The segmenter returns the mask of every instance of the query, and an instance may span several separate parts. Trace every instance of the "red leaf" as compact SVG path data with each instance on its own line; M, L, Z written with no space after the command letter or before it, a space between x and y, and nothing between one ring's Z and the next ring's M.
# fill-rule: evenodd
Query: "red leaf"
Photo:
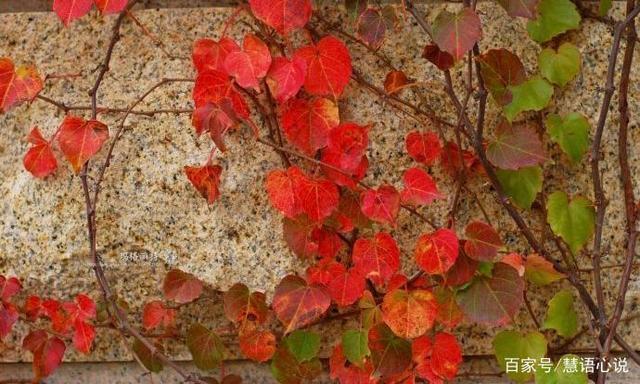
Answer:
M43 87L43 82L34 66L23 66L16 68L10 58L0 58L0 112L6 112L19 103L32 100L36 97Z
M272 94L274 94L278 103L283 103L295 96L303 85L306 72L306 61L299 57L294 57L291 61L284 57L275 57L267 75L267 83Z
M271 359L276 350L276 339L274 334L269 331L263 331L253 330L255 331L244 332L239 335L239 343L240 349L244 355L248 358L258 362L264 362Z
M536 19L536 11L538 4L541 0L496 0L507 12L509 16L514 17L518 17L518 16L530 19Z
M309 217L312 221L320 221L331 215L337 207L339 200L339 191L335 184L323 178L309 178L297 167L290 168L292 174L289 176L294 178L294 188L296 195L299 199L302 209Z
M468 288L459 292L457 296L458 303L467 318L477 323L493 325L503 325L508 323L512 320L522 304L523 300L524 281L515 269L505 263L495 263L491 277L482 275L475 278Z
M80 352L87 354L89 353L95 337L95 328L91 325L83 321L77 320L74 327L75 329L73 339L74 347Z
M103 144L109 137L109 132L106 125L96 120L85 121L82 117L67 115L60 126L58 134L58 141L60 149L71 164L75 172L78 173L87 161L93 157L101 148Z
M283 220L283 233L285 241L295 255L303 259L310 258L316 255L319 247L318 240L314 231L318 226L317 222L309 220L308 215L302 214L290 219L286 217Z
M2 275L0 275L0 301L5 302L9 302L12 297L21 291L22 286L18 278L14 277L6 278Z
M122 11L126 7L128 0L94 0L97 7L103 15L107 14L118 13Z
M465 229L466 241L464 245L465 253L471 258L480 261L494 261L498 251L503 245L500 237L493 227L483 222L477 221L469 223Z
M433 327L437 313L437 303L433 294L429 291L418 289L410 291L402 289L396 289L387 293L384 298L382 305L383 320L396 335L405 338L414 338L422 335Z
M364 155L360 160L357 167L351 171L343 169L339 165L343 160L343 156L337 151L326 149L322 152L321 161L324 163L322 169L325 175L338 185L347 187L352 189L356 188L357 184L365 175L369 165L368 158Z
M8 303L4 303L0 302L0 340L10 333L14 324L19 319L19 314L16 308L12 304Z
M41 298L37 296L29 295L25 301L24 307L24 311L27 317L31 321L33 321L40 317L44 312L44 308L42 304L43 302Z
M409 154L412 159L420 163L427 165L432 165L441 153L442 147L437 135L432 132L427 132L411 131L406 137L406 147Z
M357 36L374 50L379 48L383 43L386 31L386 26L385 21L380 12L373 8L368 8L359 15L357 25Z
M194 276L192 274L186 273L178 269L173 269L168 272L164 280L163 289L166 299L174 301L178 303L187 303L196 299L201 295L203 288L202 282Z
M260 292L250 292L249 288L245 285L240 283L236 283L224 294L223 299L225 316L231 321L239 324L244 327L246 321L254 322L258 324L262 324L266 321L269 311L264 293Z
M253 34L248 34L244 37L243 44L243 50L230 52L225 59L224 66L227 73L235 78L237 84L246 89L252 88L259 91L259 80L266 76L272 61L269 49L264 42Z
M413 167L405 171L403 178L405 187L401 193L401 201L406 204L415 205L426 205L430 204L435 200L445 197L438 191L436 184L428 173L417 167Z
M373 375L373 366L370 361L366 361L363 367L359 367L348 362L344 354L342 345L340 344L334 347L332 354L329 360L330 368L330 375L331 379L338 380L340 384L374 384L378 382Z
M74 302L66 302L62 305L64 309L68 315L69 320L73 322L78 321L84 322L85 320L92 319L96 318L96 306L94 301L89 297L83 294L77 294Z
M23 340L23 348L33 353L33 368L36 380L51 375L61 363L66 347L63 341L56 337L48 338L46 331L42 330L39 330L30 332Z
M371 219L377 222L384 223L388 223L395 227L395 221L399 211L400 205L400 195L396 189L393 186L383 185L376 190L372 189L368 189L361 194L361 200L362 212Z
M377 373L382 376L383 379L404 372L411 364L411 344L406 340L396 336L388 326L383 323L370 328L368 336L369 342L369 347L371 351L373 363Z
M318 263L307 268L306 273L306 279L309 284L318 284L326 287L336 276L340 276L346 274L346 269L343 264L339 263L334 260L328 259L321 259Z
M285 35L294 30L304 27L311 17L312 9L312 4L310 0L250 0L249 3L253 14L259 19L276 30L280 34Z
M390 95L398 93L408 85L411 83L405 74L401 71L393 70L388 73L385 78L384 85L385 91Z
M289 275L284 278L275 289L272 307L278 318L282 323L285 328L285 334L294 330L310 324L321 317L325 313L329 307L332 299L323 287L315 285L309 285L300 277L293 275Z
M343 170L351 172L356 171L362 160L368 145L368 134L369 126L362 126L352 123L343 123L332 129L329 136L327 147L323 152L323 161L328 154L335 156L331 156L332 160L330 164Z
M142 323L145 329L150 330L160 326L167 328L173 327L175 325L176 311L175 309L165 307L162 301L158 300L154 300L146 304L143 311Z
M376 234L373 238L359 238L354 244L352 258L355 267L359 269L365 276L372 280L375 284L380 285L388 281L391 276L397 271L400 265L400 252L395 240L387 233L381 232Z
M195 110L192 117L192 124L196 129L196 133L199 137L203 132L208 132L216 146L223 152L227 149L224 143L224 135L232 128L237 125L238 121L236 114L231 101L229 98L223 98L217 105L209 102Z
M287 170L276 170L270 171L267 175L265 184L269 199L272 205L287 217L294 218L302 212L301 202L296 194L296 178L301 172L298 168L291 167Z
M329 95L336 99L341 95L351 76L352 71L351 58L348 49L342 41L332 36L325 36L315 45L311 45L300 48L295 53L294 57L302 57L307 63L307 72L304 85L307 92L314 95Z
M451 229L439 229L434 232L421 235L416 244L414 255L419 266L422 270L429 274L443 274L449 270L454 264L458 256L458 252L459 248L457 236Z
M348 306L354 303L362 296L365 289L365 278L358 269L353 268L339 275L335 275L328 285L328 289L331 297L337 305L343 307Z
M320 257L325 258L331 259L335 258L342 249L346 247L345 243L335 231L331 230L327 227L322 227L314 229L314 237L317 237L318 247L318 253Z
M465 150L461 152L458 146L452 142L447 142L440 156L440 161L443 168L451 174L455 175L465 170L472 170L480 166L479 160L472 152Z
M198 73L210 70L225 72L224 62L229 53L240 51L240 48L234 40L224 37L218 41L207 39L199 39L195 41L192 53L192 61Z
M87 14L91 9L93 5L93 0L54 0L53 5L53 10L58 16L66 27L70 22Z
M416 364L416 371L418 376L432 383L443 383L443 380L452 380L455 376L462 361L462 350L455 337L448 333L440 332L435 335L432 343L428 337L424 336L415 340L412 346L412 353L413 359Z
M219 186L222 169L219 165L207 165L199 167L191 166L185 166L184 171L191 183L201 195L201 196L205 198L210 205L219 197Z
M497 167L503 169L515 170L524 167L542 164L546 159L543 146L534 126L530 124L523 124L511 125L503 118L496 129L496 138L487 146L487 158Z
M433 39L440 49L449 53L457 60L461 59L480 39L482 34L480 20L475 11L468 7L465 7L456 14L453 14L445 10L440 13L434 22L433 29Z
M526 71L518 56L503 48L501 49L492 49L481 55L477 59L480 65L481 73L487 87L495 101L500 105L504 106L510 103L512 99L512 94L508 87L518 85L526 80Z
M294 99L289 102L280 116L280 121L286 137L292 144L306 153L312 155L318 150L326 146L327 144L330 131L339 124L339 117L337 105L329 99L321 98L315 98L311 100L299 99Z
M344 190L342 194L338 209L339 214L343 215L350 221L352 226L363 229L371 227L371 220L362 212L359 195L358 191Z
M524 262L523 257L517 253L509 253L501 258L500 261L501 262L511 266L517 271L520 277L524 276L526 268ZM533 254L529 257L534 256ZM529 258L526 259L529 261Z
M197 75L193 91L193 96L196 108L203 106L209 102L216 104L227 98L231 99L234 111L240 117L244 119L248 119L250 114L249 109L244 99L226 73L215 70L207 70Z
M422 57L426 59L436 66L439 70L445 71L449 69L454 65L455 61L452 55L447 52L441 50L436 44L430 44L426 45L423 51Z
M447 286L457 286L462 285L470 281L473 277L478 267L479 262L468 257L464 252L460 252L454 265L447 272L444 279L444 284Z
M53 173L57 168L57 161L49 142L43 138L38 128L34 127L31 131L28 137L28 140L32 145L24 156L23 162L24 166L34 177L43 178Z

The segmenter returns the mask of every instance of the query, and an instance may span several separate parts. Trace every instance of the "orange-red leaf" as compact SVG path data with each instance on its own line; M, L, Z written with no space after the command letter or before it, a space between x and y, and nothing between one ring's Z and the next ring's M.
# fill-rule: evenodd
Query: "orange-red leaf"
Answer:
M433 343L426 335L415 340L412 346L412 356L413 360L416 364L416 372L420 378L427 380L431 383L442 383L446 380L451 380L455 378L459 367L462 362L462 350L454 335L443 332L439 332L434 336Z
M389 94L394 94L398 93L410 83L410 82L406 75L402 71L394 70L388 73L385 78L384 85L385 91Z
M405 338L415 338L422 335L433 327L437 314L437 303L435 297L431 292L419 289L408 291L404 289L396 289L387 293L384 298L382 305L383 320L396 335Z
M73 342L75 349L82 353L87 354L89 353L95 337L95 330L94 326L87 323L83 321L77 320L74 325L74 329Z
M267 83L271 92L275 96L278 103L283 103L296 95L303 84L306 73L306 61L299 57L295 57L291 60L284 57L275 57L267 75Z
M329 136L327 147L323 152L323 162L327 155L332 155L330 164L343 170L353 172L358 168L366 151L368 144L368 134L369 126L363 126L353 123L343 123L332 129Z
M443 228L431 233L426 233L420 236L416 244L414 255L419 266L422 270L429 274L443 274L449 270L454 264L458 256L459 247L457 235L452 230Z
M245 326L245 322L249 321L261 324L265 322L268 314L268 308L265 295L261 292L251 292L247 286L241 283L236 283L225 293L223 299L225 316L231 321Z
M198 73L203 72L208 70L225 71L224 62L228 54L232 52L240 51L240 48L234 40L224 37L218 41L207 39L199 39L195 41L192 53L192 61Z
M280 115L280 121L286 137L289 142L306 153L312 155L318 150L326 146L327 144L330 131L339 124L339 115L337 105L331 100L324 98L315 98L311 100L301 99L293 99L286 106Z
M482 34L480 20L476 12L469 7L465 7L456 14L453 14L445 10L438 15L433 25L433 39L440 49L449 53L457 60L461 59L479 40Z
M295 171L293 166L286 170L276 170L270 171L267 175L265 184L269 199L272 205L287 217L293 218L302 213L302 208L301 203L296 194L296 178L300 171Z
M331 259L321 259L318 263L307 268L306 273L306 279L309 284L316 284L326 286L337 276L340 276L346 273L346 269L344 265Z
M38 128L34 127L31 131L28 137L28 140L32 145L24 156L23 162L24 166L34 177L43 178L53 173L57 168L57 161L49 142L43 138Z
M339 199L339 192L337 186L331 182L323 178L311 178L305 175L302 171L295 167L291 168L294 185L295 194L299 199L302 209L312 221L320 221L331 215L338 205Z
M372 363L367 360L362 368L348 362L344 354L343 347L340 343L334 347L332 354L329 360L330 368L330 377L335 380L338 380L340 384L374 384L378 382L374 377L373 372L374 371Z
M285 35L296 29L304 27L311 17L312 8L312 4L310 0L250 0L249 3L253 14L259 19L276 30L279 33Z
M109 135L108 129L106 125L96 120L85 121L82 117L67 115L60 126L58 134L58 141L60 149L71 164L75 172L78 173L87 161L97 153L101 148L104 142L108 139Z
M317 285L307 285L304 279L294 275L284 277L275 290L272 307L278 318L282 323L285 328L285 334L309 324L318 319L326 312L330 305L331 299L325 288Z
M325 36L315 45L311 45L300 48L295 52L295 56L303 58L307 63L307 73L305 79L304 87L308 93L321 96L328 95L337 99L342 93L350 79L352 71L351 58L348 49L342 41L332 36Z
M283 233L285 241L295 255L303 259L311 258L317 254L319 249L318 239L314 230L318 227L318 223L309 219L307 215L301 214L293 218L284 217L283 222Z
M387 233L381 232L370 238L359 238L354 244L352 258L354 265L367 277L377 284L380 285L386 282L398 269L400 265L400 252L395 240Z
M168 308L159 300L155 300L146 304L143 311L142 323L145 329L150 330L160 326L167 328L175 326L176 310L172 308Z
M193 97L196 108L203 106L209 102L216 104L220 103L223 99L227 98L231 99L234 111L240 117L244 119L248 119L250 114L249 109L243 97L239 92L227 74L217 70L206 70L197 75L193 91Z
M475 221L470 223L469 223L465 229L466 241L464 245L465 253L471 258L480 261L493 261L497 255L498 251L503 245L499 235L494 228L483 222Z
M405 187L401 193L401 201L406 204L415 205L426 205L430 204L435 200L445 197L438 191L436 184L427 172L417 167L413 167L405 171L403 178Z
M196 129L196 133L199 137L204 131L209 133L217 148L223 152L227 149L224 143L224 135L239 122L233 107L232 101L228 98L224 98L219 103L215 104L208 102L204 105L197 108L194 112L192 118L192 124Z
M365 279L361 272L357 268L353 268L339 275L334 275L328 285L328 289L332 299L339 306L345 307L350 305L357 301L362 295L365 289Z
M178 303L187 303L193 301L201 295L203 289L203 285L201 281L191 274L182 271L178 269L174 269L169 271L165 277L163 287L164 295L168 300L172 300Z
M441 153L442 149L438 136L432 132L427 132L411 131L406 137L406 147L409 154L412 159L420 163L427 165L432 165Z
M37 380L51 375L61 363L66 347L63 341L56 337L49 338L45 330L38 330L30 332L23 340L23 348L33 353L33 370Z
M58 16L66 27L70 22L87 14L91 9L93 5L93 0L54 0L53 5L53 10Z
M103 15L107 14L118 13L122 11L126 7L128 0L94 0L97 7Z
M253 34L249 34L244 37L242 51L234 51L229 53L225 59L224 68L229 75L234 77L238 85L247 89L252 89L259 90L259 80L266 76L272 61L271 55L268 47L263 41Z
M25 101L29 101L35 98L41 90L43 86L43 82L34 66L23 66L16 68L10 58L0 58L0 112L6 112L17 104Z
M207 165L202 167L192 166L185 166L184 171L191 183L201 195L201 196L205 198L210 205L219 197L219 186L222 169L219 165Z
M372 189L368 189L361 194L361 200L362 212L371 219L377 222L394 225L400 208L400 195L396 189L392 186L387 185L383 185L376 190Z
M270 359L276 351L276 339L274 334L270 331L254 330L253 331L243 332L239 335L239 347L243 354L248 358L258 362L264 362Z

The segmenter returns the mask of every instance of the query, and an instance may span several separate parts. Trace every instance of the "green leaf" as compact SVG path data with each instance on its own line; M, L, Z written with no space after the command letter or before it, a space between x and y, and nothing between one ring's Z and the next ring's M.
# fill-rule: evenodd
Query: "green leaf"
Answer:
M289 350L289 348L283 345L277 350L272 359L271 364L271 371L273 376L279 383L286 384L300 384L304 382L310 382L322 372L322 364L318 358L314 358L307 362L301 363L293 356Z
M132 347L133 351L143 365L147 369L151 372L157 373L163 370L163 365L161 361L140 341L137 338L134 342ZM156 348L162 352L163 352L161 345L155 345Z
M567 290L562 290L555 295L549 302L547 313L544 321L542 329L554 329L561 337L570 338L574 336L578 333L578 319L573 304L574 300L571 291Z
M501 185L506 195L518 206L523 209L530 209L531 205L535 199L537 194L542 190L542 170L538 165L531 167L525 167L515 171L496 169L496 174Z
M565 277L565 275L555 270L553 264L537 254L532 254L527 257L525 264L525 278L530 282L538 286L542 286L550 284Z
M512 99L510 103L506 105L503 109L505 117L511 122L520 113L526 111L540 111L548 105L554 92L553 86L539 76L536 76L518 85L508 87L512 95Z
M599 5L598 15L602 17L602 16L606 16L609 11L612 7L613 3L612 4L612 0L600 0Z
M535 379L535 384L588 384L588 376L586 372L581 372L582 360L579 356L570 354L568 354L561 357L558 363L553 365L549 372L540 368L536 368ZM577 367L575 371L573 371L573 367ZM566 369L570 367L572 369Z
M541 51L538 59L540 72L546 79L552 83L563 87L579 73L581 65L580 52L576 46L568 42L563 44L559 47L557 52L551 48L546 48Z
M360 367L362 367L366 357L370 355L370 351L368 345L368 333L363 330L346 330L342 337L342 344L345 357L352 363Z
M546 355L547 349L547 341L542 333L536 331L525 334L515 331L502 331L496 335L492 343L497 360L502 369L506 370L508 359L515 359L519 363L524 359L534 359L537 361ZM516 372L510 369L507 374L509 378L517 382L524 382L533 379L533 372L522 372L520 363Z
M293 332L285 338L285 343L289 351L296 359L300 363L308 361L316 357L320 347L320 335L310 331L298 330Z
M549 115L545 121L545 125L552 140L558 144L574 164L579 162L587 151L590 145L589 138L590 125L587 119L581 113L570 113L563 117L556 114Z
M196 323L191 326L188 331L186 337L186 343L189 350L192 355L195 366L202 370L211 370L217 368L223 360L225 348L221 340L216 334L200 324Z
M551 227L553 233L561 237L568 245L571 251L574 255L581 250L585 243L590 239L593 234L595 223L595 210L592 203L584 197L576 197L570 203L566 194L561 191L557 191L549 196L547 203L547 220Z
M527 23L527 30L531 38L537 42L542 43L550 40L554 37L569 30L578 28L581 20L580 15L575 6L570 0L542 0L538 6L538 18Z

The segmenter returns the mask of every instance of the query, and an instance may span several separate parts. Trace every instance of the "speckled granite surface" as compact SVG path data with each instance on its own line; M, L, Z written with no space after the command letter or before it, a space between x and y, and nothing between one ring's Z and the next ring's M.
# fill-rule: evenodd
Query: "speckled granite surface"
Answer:
M286 248L281 235L279 215L268 205L263 187L265 171L280 166L278 155L251 140L249 132L235 132L227 139L230 150L219 159L224 169L221 200L209 208L191 187L182 172L183 165L200 163L208 154L208 143L196 140L188 114L129 118L126 132L114 155L98 210L98 242L114 289L139 310L144 297L158 297L161 280L169 264L192 272L215 288L227 288L237 280L270 293L282 275L305 268ZM80 291L99 296L87 256L82 196L78 179L64 163L56 176L45 181L33 180L20 163L26 147L23 138L34 124L49 136L56 128L64 115L39 100L0 117L0 229L0 273L21 276L30 292L66 297ZM193 77L189 59L191 42L198 37L218 37L230 9L143 10L136 14L152 32L160 34L176 58L169 58L131 23L127 22L99 96L100 106L123 107L163 77ZM82 78L49 81L42 94L69 104L87 105L86 93L94 79L95 63L103 56L113 18L102 19L93 13L65 29L51 13L0 14L0 54L19 62L34 61L43 73L82 72ZM371 185L386 181L400 186L402 171L412 163L404 153L403 135L420 124L390 107L383 101L352 84L340 104L342 120L373 123L369 156L373 160L367 180ZM550 112L582 112L594 124L602 95L602 84L611 36L610 27L586 20L581 30L568 35L582 52L583 73L565 89L557 91ZM417 26L409 23L403 33L394 34L381 51L410 76L425 82L425 86L405 93L404 97L420 100L453 121L451 108L444 95L438 73L419 56L426 39ZM479 9L485 26L482 49L507 46L518 54L531 72L535 70L539 46L526 38L524 24L507 19L500 8L484 1ZM623 209L617 182L616 138L611 128L604 134L604 183L609 199L604 265L621 263ZM559 188L591 196L586 160L572 169L553 144L546 142L554 163L546 166L545 192ZM510 250L527 250L516 235L515 227L496 203L485 182L479 178L468 184L492 216ZM190 84L173 84L156 91L140 108L190 108ZM117 361L130 358L127 349L113 333L100 335L95 352L88 357L69 354L69 360ZM495 329L463 325L458 331L467 354L488 354ZM381 84L387 71L360 46L351 44L352 55L370 81ZM396 235L405 254L410 253L417 235L426 229L401 212ZM19 332L0 345L0 362L29 359L15 350ZM472 198L463 199L458 227L482 215ZM640 111L640 65L632 71L630 111ZM540 318L543 314L551 289L534 289L529 295ZM635 301L640 295L640 278L635 272L630 286L628 310L635 311ZM633 345L640 346L637 322L621 325L621 331ZM442 200L424 211L440 222L451 202ZM604 275L608 299L612 297L620 270L612 268ZM453 184L436 167L432 170L444 194L453 196ZM637 114L631 117L630 141L636 147L640 134ZM640 186L638 151L632 151L632 173ZM213 307L190 315L213 321ZM536 229L543 213L535 210L527 217ZM103 114L100 119L113 126L118 116ZM522 312L518 323L530 328L531 320ZM587 255L579 255L580 265L590 266ZM425 9L431 18L441 6ZM493 107L488 116L491 125L497 113ZM406 260L402 266L409 272L413 264ZM189 357L182 351L175 351L178 358ZM618 123L614 113L608 126Z

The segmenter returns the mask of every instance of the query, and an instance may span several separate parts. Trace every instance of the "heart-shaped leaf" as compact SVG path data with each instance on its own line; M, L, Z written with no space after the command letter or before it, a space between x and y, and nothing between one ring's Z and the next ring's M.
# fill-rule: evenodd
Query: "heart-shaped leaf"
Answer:
M405 137L405 144L409 155L414 161L428 165L432 165L442 152L442 146L437 135L432 132L426 132L412 131Z
M385 78L384 85L385 90L388 94L392 95L393 94L397 94L408 85L411 84L405 73L401 71L393 70L388 73Z
M394 225L400 208L400 195L394 187L389 185L383 185L376 190L372 189L368 189L361 194L361 200L362 212L369 218L374 221Z
M403 179L405 187L401 192L401 200L404 204L417 205L426 205L431 204L434 200L443 198L444 196L439 192L436 184L430 175L425 171L416 167L414 167L406 170L403 176Z
M554 329L561 336L565 338L570 338L574 336L578 333L578 318L573 305L574 299L570 290L562 290L554 295L554 297L549 301L547 313L541 329Z
M269 309L266 303L266 298L263 292L251 292L247 286L241 283L236 283L223 295L224 313L229 320L235 323L243 324L248 321L254 322L258 324L264 323L267 318Z
M530 209L533 202L538 194L542 189L542 169L537 165L532 167L524 167L514 171L508 170L496 169L496 175L506 195L518 206L523 209Z
M24 166L34 177L43 178L55 172L57 168L57 161L49 142L43 138L38 128L34 127L27 138L31 146L25 155L23 161Z
M422 335L432 328L437 314L437 303L434 295L429 291L419 289L410 291L403 289L396 289L387 293L384 298L382 305L383 320L396 335L406 338L414 338Z
M482 34L480 19L475 11L468 7L466 7L454 14L445 10L440 13L436 18L433 25L433 39L440 49L449 53L457 60L461 59L480 39Z
M312 2L309 0L250 0L249 3L252 13L259 19L276 30L279 33L285 35L294 30L304 27L311 17L312 9Z
M218 41L207 39L199 39L194 42L192 53L192 61L198 73L200 73L208 70L225 71L224 63L227 56L232 52L236 52L240 51L240 48L235 41L227 37L223 37Z
M356 31L359 38L373 49L378 49L382 44L384 40L386 31L386 23L381 13L376 8L368 8L363 12L359 14Z
M365 289L365 278L358 268L351 268L351 269L340 274L333 276L327 287L331 297L337 305L343 307L348 306L356 302L362 295Z
M291 167L288 171L293 180L295 194L299 199L302 210L311 220L320 221L330 216L337 207L339 200L339 191L335 184L323 178L311 178L306 175L297 167Z
M496 263L493 268L491 276L482 275L475 277L471 284L465 289L459 292L457 297L458 303L467 318L477 323L493 325L503 325L509 323L515 316L523 301L524 282L515 269L505 263Z
M277 350L273 357L271 364L271 371L273 376L279 383L290 384L310 382L322 372L322 363L317 357L309 361L301 363L297 360L295 356L290 352L288 347L283 342Z
M492 343L498 363L502 368L506 370L508 361L520 361L524 359L533 359L537 362L547 354L547 342L545 336L538 332L532 332L525 334L515 331L502 331L496 335ZM516 369L509 369L507 374L510 379L520 383L528 381L533 378L533 371L528 371L523 369L520 363Z
M571 251L574 255L581 250L584 245L592 236L595 228L595 210L593 205L590 201L583 197L576 197L569 202L567 194L561 191L556 191L549 196L547 200L547 220L554 234L561 237L568 245Z
M363 274L377 284L385 283L398 269L400 265L400 252L396 242L390 234L381 231L371 238L359 238L354 242L352 258L355 267L359 269Z
M567 155L574 164L579 162L590 147L589 138L590 125L587 119L581 113L570 113L564 116L554 114L548 115L545 124L547 131L554 142L558 143L561 148Z
M175 301L177 303L187 303L193 301L201 295L203 288L202 282L193 275L182 271L178 269L172 269L166 274L163 286L164 295L166 299Z
M547 285L553 282L561 279L565 277L565 275L555 270L553 264L537 254L532 254L527 257L525 264L525 278L532 283L541 286Z
M541 0L497 0L498 3L506 10L508 15L512 17L522 17L530 19L534 19L536 15L536 9L538 4Z
M575 4L569 0L541 0L538 6L538 17L534 20L527 22L527 30L532 39L540 43L548 41L554 37L569 30L578 28L581 18Z
M499 105L504 106L508 104L512 101L512 94L509 87L518 85L522 83L526 80L526 72L522 63L516 55L506 49L502 48L500 49L492 49L478 57L482 76L487 88L493 98Z
M225 59L224 68L229 75L234 77L238 85L246 89L259 89L259 80L265 77L271 65L272 61L271 55L268 47L263 41L253 34L247 34L244 38L242 51L238 51L230 52Z
M371 358L377 373L385 378L398 374L406 370L411 364L411 343L403 338L396 336L392 330L383 323L372 327L369 331L368 337L369 341L368 345L371 352Z
M455 64L455 60L453 56L449 53L441 50L436 44L429 44L425 46L423 52L422 57L426 59L433 64L440 70L445 71L451 68Z
M539 111L548 106L554 91L553 86L538 76L536 76L520 84L513 86L509 86L508 88L512 96L511 102L503 107L505 117L512 122L518 114L525 111Z
M249 109L244 99L226 73L216 70L207 70L197 75L193 91L193 97L196 108L202 107L208 103L218 104L227 98L231 100L232 105L235 112L238 116L244 119L249 119Z
M202 370L211 370L216 368L221 364L224 359L225 351L225 347L221 340L214 332L210 331L204 326L196 322L188 329L186 337L186 344L193 358L194 365Z
M459 247L457 235L451 229L441 228L432 233L428 233L421 235L416 244L414 252L414 256L419 267L426 273L431 275L436 274L443 274L449 270L454 264L458 256Z
M292 99L281 112L280 116L280 120L285 136L290 143L306 153L313 155L318 150L326 146L327 144L330 131L340 123L338 106L331 100L324 98L315 98L311 100L301 99Z
M415 340L412 346L412 358L416 365L415 370L418 376L426 380L431 383L440 383L446 380L453 380L457 373L459 367L462 362L462 349L454 335L443 332L438 332L431 341L427 336L423 336Z
M285 337L283 341L289 351L298 362L302 363L311 360L317 356L320 348L320 335L314 332L303 330L296 330Z
M284 57L275 57L267 75L267 83L271 92L275 97L278 103L283 103L296 95L303 84L306 73L306 62L302 59L298 57L290 60Z
M16 68L10 58L0 58L0 112L6 112L19 103L32 100L39 94L43 86L43 82L34 66L23 66Z
M276 351L276 337L271 331L247 330L249 331L239 333L239 346L243 354L250 359L259 362L264 362L270 359Z
M285 334L309 324L321 317L329 307L332 299L323 287L315 285L309 285L300 277L293 275L284 277L275 290L272 307L279 319L285 327Z
M493 261L497 255L498 251L503 245L499 235L493 227L481 221L473 221L466 226L465 230L466 240L464 246L466 255L473 259L486 262L489 261Z
M218 165L208 165L200 167L192 166L185 166L184 171L188 179L200 194L200 195L206 199L209 204L212 204L220 195L219 190L220 176L222 172L222 168Z
M554 84L564 87L570 81L580 72L581 62L579 49L574 45L568 42L563 44L558 48L557 52L551 48L546 48L541 51L538 59L540 72L547 80Z
M363 367L366 357L370 355L370 351L368 345L368 335L366 331L362 330L346 330L342 336L342 346L345 356L351 363L356 365L359 367Z
M54 0L53 5L53 10L58 16L66 27L70 22L87 14L91 9L93 5L93 0Z
M59 128L57 137L60 149L71 164L75 172L78 173L87 161L95 155L101 148L103 144L109 137L109 132L106 125L96 120L85 121L82 117L67 115Z
M328 95L336 99L341 95L351 76L352 71L351 58L348 49L342 41L332 36L325 36L315 45L311 45L300 48L295 52L294 57L301 57L307 62L307 73L305 79L304 87L309 94L323 96Z
M502 120L496 129L496 136L490 143L487 148L487 157L492 164L502 169L516 170L525 167L541 164L546 160L542 143L534 126L529 124L523 124L511 125L506 120Z

